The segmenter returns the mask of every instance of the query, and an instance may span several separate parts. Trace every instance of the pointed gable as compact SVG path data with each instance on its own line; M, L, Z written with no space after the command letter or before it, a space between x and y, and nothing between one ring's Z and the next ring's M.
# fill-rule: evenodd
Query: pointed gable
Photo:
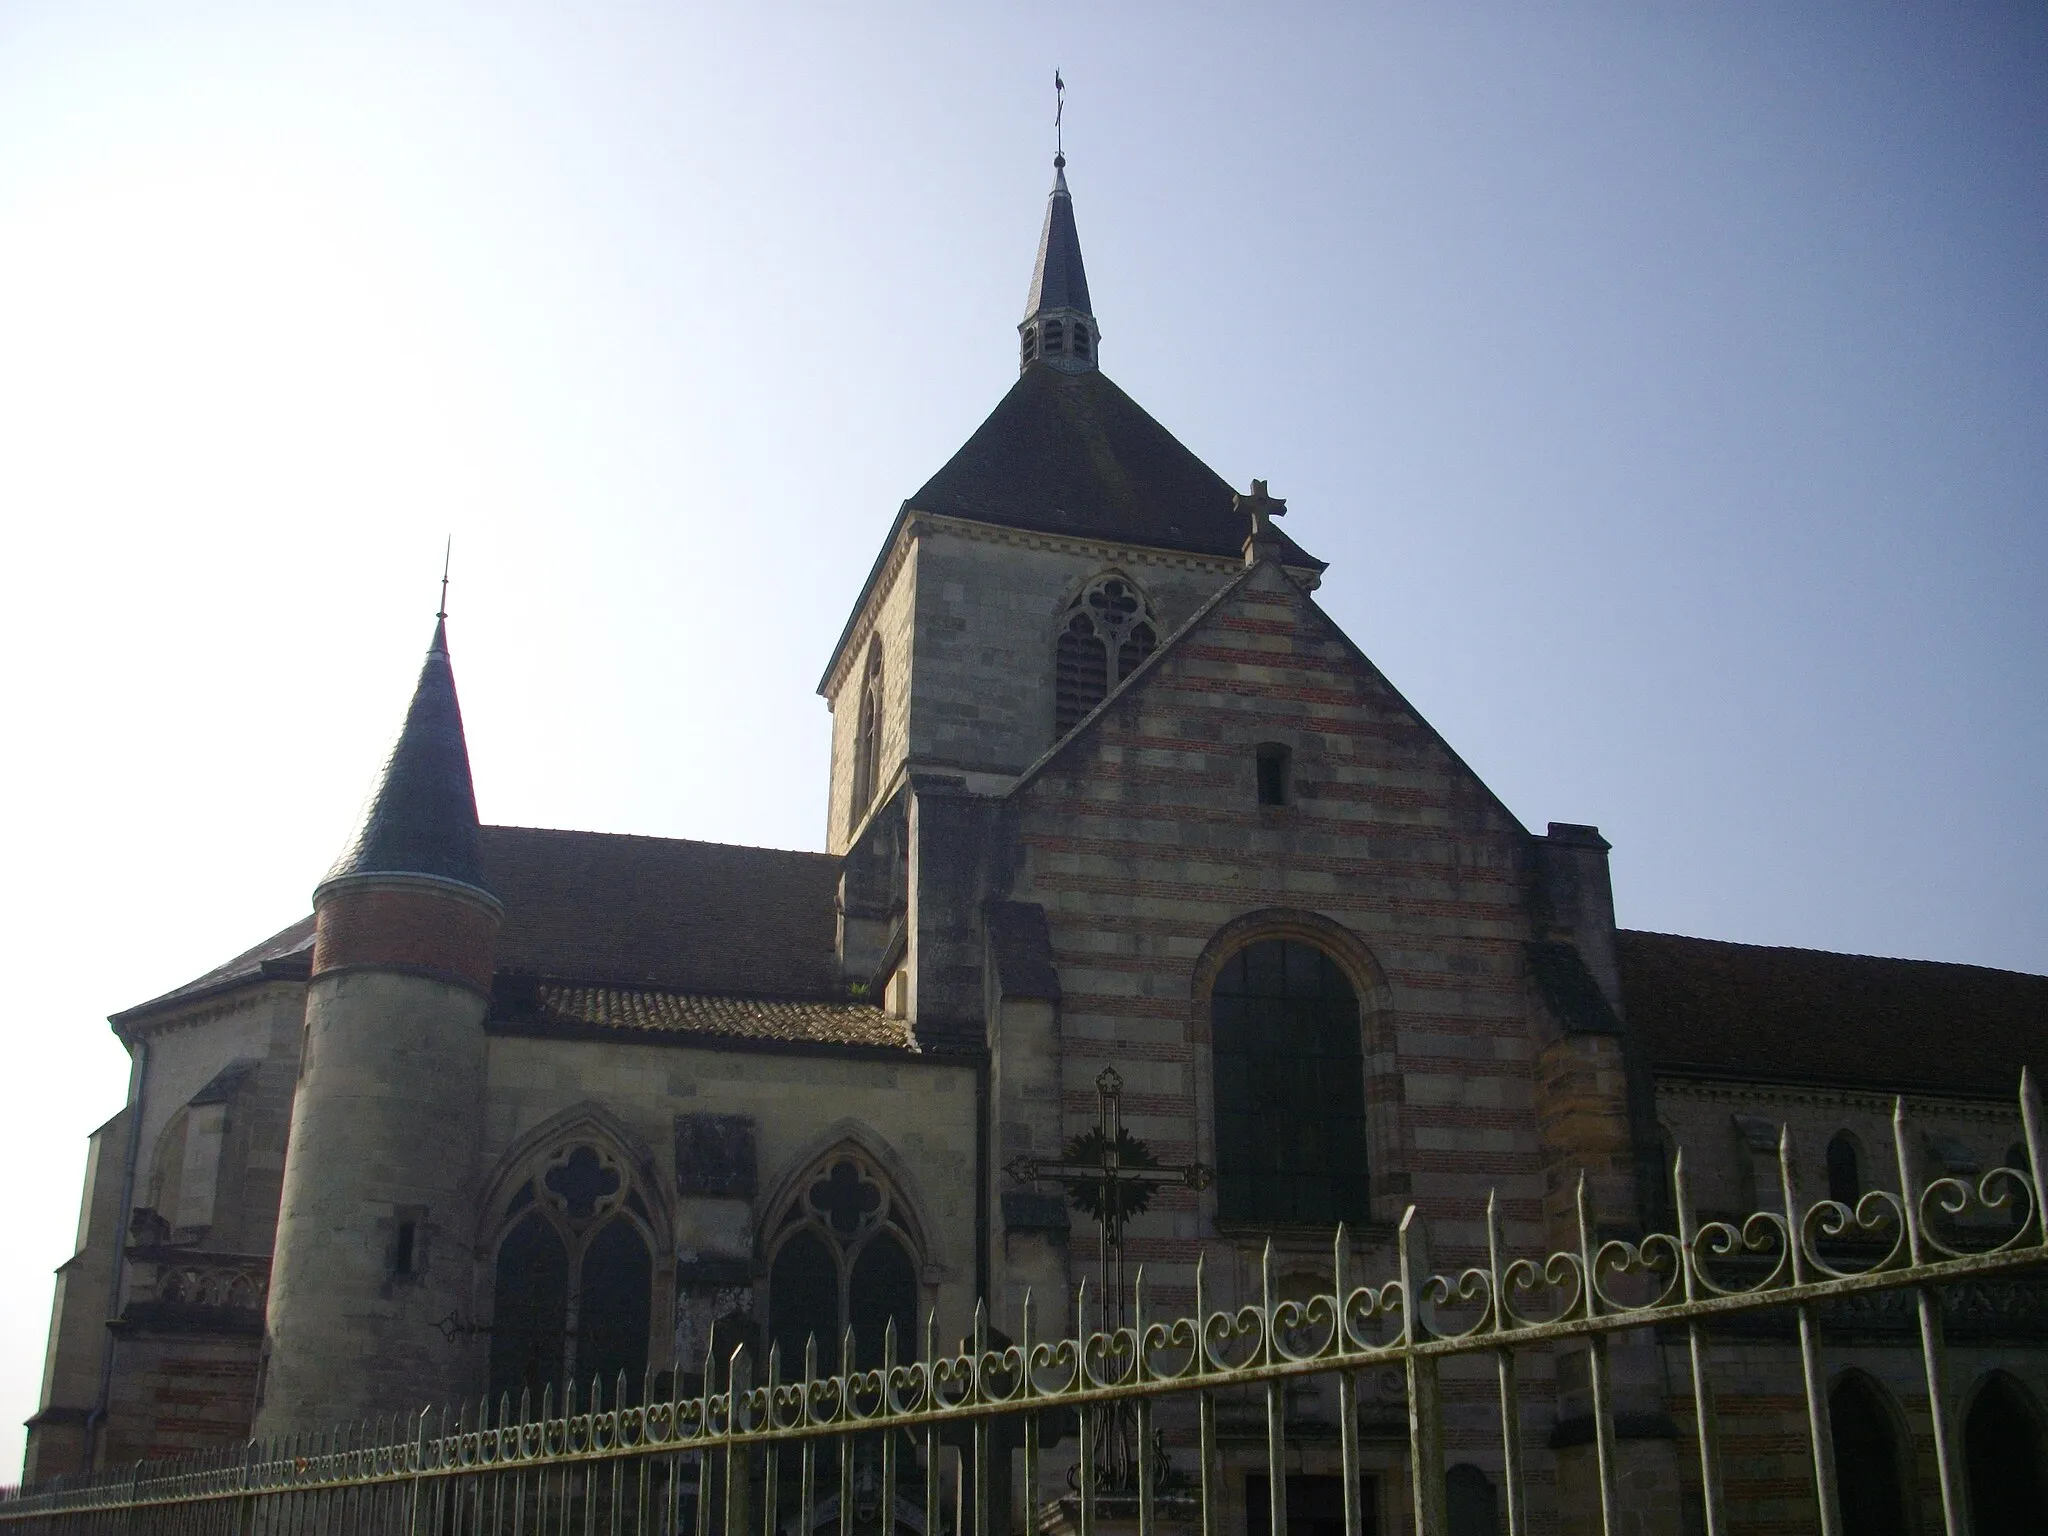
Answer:
M1227 771L1255 810L1256 747L1275 739L1292 751L1290 804L1304 808L1315 803L1375 806L1396 822L1425 809L1468 825L1484 822L1526 837L1518 819L1322 609L1272 561L1263 561L1223 588L1088 717L1020 778L1015 795L1042 779L1098 772L1077 762L1108 747L1124 762L1129 749L1186 754L1179 775Z

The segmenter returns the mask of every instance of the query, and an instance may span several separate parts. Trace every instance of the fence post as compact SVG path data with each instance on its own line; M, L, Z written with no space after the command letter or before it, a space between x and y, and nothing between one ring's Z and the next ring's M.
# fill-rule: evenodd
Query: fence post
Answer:
M1938 1294L1931 1285L1916 1286L1916 1300L1938 1478L1946 1536L1964 1536L1968 1529L1964 1490L1960 1481L1961 1468L1946 1387L1945 1341ZM1895 1099L1893 1130L1911 1264L1917 1267L1928 1262L1926 1240L1921 1220L1919 1187L1905 1123L1903 1096Z
M1422 1341L1423 1329L1417 1314L1419 1293L1414 1270L1413 1240L1418 1231L1418 1208L1412 1204L1406 1208L1398 1229L1399 1284L1402 1310L1401 1344L1405 1353L1412 1503L1416 1536L1445 1536L1445 1474L1442 1443L1442 1419L1437 1363L1433 1356L1417 1355L1414 1347Z

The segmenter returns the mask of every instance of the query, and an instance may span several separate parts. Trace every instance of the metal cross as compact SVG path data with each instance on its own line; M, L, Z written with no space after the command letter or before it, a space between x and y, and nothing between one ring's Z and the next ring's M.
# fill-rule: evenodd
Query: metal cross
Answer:
M1178 1183L1199 1192L1213 1182L1213 1170L1199 1162L1164 1166L1153 1161L1144 1143L1128 1136L1121 1122L1122 1077L1111 1065L1095 1079L1101 1106L1092 1158L1041 1159L1019 1156L1005 1165L1006 1172L1023 1184L1055 1179L1067 1185L1070 1198L1085 1208L1093 1204L1100 1231L1100 1286L1113 1301L1116 1327L1124 1321L1123 1255L1125 1230L1129 1217L1142 1211L1155 1188Z

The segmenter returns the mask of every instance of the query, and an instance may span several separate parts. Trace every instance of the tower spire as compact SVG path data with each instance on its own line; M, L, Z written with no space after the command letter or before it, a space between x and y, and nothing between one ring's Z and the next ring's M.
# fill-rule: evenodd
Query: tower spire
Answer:
M1063 150L1064 80L1056 70L1056 131L1055 178L1043 225L1024 319L1020 324L1020 370L1041 362L1065 372L1081 372L1096 369L1100 330L1092 312L1071 197L1064 173L1066 161Z

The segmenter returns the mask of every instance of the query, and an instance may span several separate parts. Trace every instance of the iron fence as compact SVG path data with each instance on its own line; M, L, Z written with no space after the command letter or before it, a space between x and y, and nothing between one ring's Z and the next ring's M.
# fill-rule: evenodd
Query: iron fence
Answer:
M756 1370L745 1350L705 1364L706 1391L680 1400L654 1400L655 1377L526 1400L249 1445L237 1452L150 1463L0 1495L0 1532L60 1536L327 1536L714 1536L999 1536L1018 1527L1058 1536L1219 1536L1241 1513L1247 1532L1372 1536L1379 1527L1361 1462L1361 1381L1399 1372L1401 1466L1388 1522L1431 1536L1470 1520L1447 1505L1443 1367L1486 1379L1499 1479L1494 1529L1620 1531L1623 1505L1613 1351L1648 1338L1683 1364L1685 1527L1718 1536L1730 1530L1712 1355L1718 1329L1765 1313L1791 1322L1777 1351L1799 1380L1806 1513L1780 1525L1842 1536L1821 1315L1858 1298L1909 1298L1932 1429L1933 1496L1948 1536L1972 1529L1941 1306L1944 1289L2048 1267L2039 1178L2047 1148L2036 1087L2023 1076L2019 1099L2027 1164L1968 1177L1921 1177L1901 1101L1893 1114L1894 1185L1847 1202L1798 1198L1787 1133L1779 1138L1777 1204L1734 1222L1695 1214L1682 1153L1672 1170L1676 1231L1599 1239L1582 1175L1574 1201L1575 1242L1538 1260L1507 1254L1497 1203L1487 1202L1485 1262L1447 1274L1428 1270L1415 1207L1398 1223L1392 1275L1363 1278L1346 1232L1336 1231L1329 1289L1301 1299L1278 1295L1268 1242L1257 1301L1216 1309L1199 1267L1192 1315L1153 1318L1141 1269L1127 1324L1091 1329L1085 1283L1066 1329L1042 1337L1027 1299L1017 1341L995 1343L979 1308L972 1337L944 1352L929 1321L916 1359L902 1360L892 1325L881 1368L821 1374L815 1341L795 1370L772 1349ZM1522 1367L1563 1350L1579 1357L1590 1411L1590 1490L1576 1502L1553 1479L1534 1510ZM1338 1492L1289 1520L1304 1480L1289 1474L1304 1392L1332 1396Z

